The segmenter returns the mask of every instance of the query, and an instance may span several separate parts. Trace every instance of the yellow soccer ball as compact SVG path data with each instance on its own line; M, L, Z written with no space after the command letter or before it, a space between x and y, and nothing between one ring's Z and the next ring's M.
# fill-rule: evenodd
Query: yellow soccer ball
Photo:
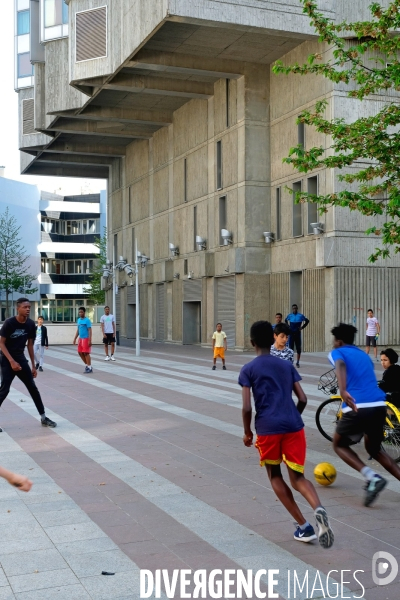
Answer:
M329 463L325 462L317 465L314 470L314 475L315 479L319 484L324 486L328 486L334 483L336 479L337 472L334 466Z

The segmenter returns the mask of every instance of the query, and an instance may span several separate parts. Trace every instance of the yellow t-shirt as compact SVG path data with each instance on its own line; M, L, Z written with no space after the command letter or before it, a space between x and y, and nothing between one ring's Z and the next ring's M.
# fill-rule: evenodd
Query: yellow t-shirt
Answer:
M221 331L222 332L215 331L212 337L215 341L215 347L218 348L224 347L224 340L225 340L227 336L226 336L225 332Z

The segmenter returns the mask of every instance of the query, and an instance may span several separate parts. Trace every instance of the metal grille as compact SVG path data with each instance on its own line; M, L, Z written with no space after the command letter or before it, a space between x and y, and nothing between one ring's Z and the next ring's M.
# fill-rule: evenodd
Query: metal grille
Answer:
M165 295L164 284L158 284L156 287L156 341L164 341L165 337Z
M225 277L217 278L217 321L222 323L222 328L227 336L228 347L234 347L236 343L236 328L235 297L235 276Z
M115 307L115 315L116 323L117 329L120 324L121 306L121 297L119 292L115 297L116 306Z
M97 9L76 13L76 62L79 62L104 57L107 55L107 7L102 7Z
M132 285L134 286L128 286L127 291L127 303L130 304L136 304L136 285Z
M183 281L183 302L194 301L202 301L202 282L201 278L196 280Z
M34 99L26 99L22 101L22 106L23 134L32 134L36 133L34 127Z

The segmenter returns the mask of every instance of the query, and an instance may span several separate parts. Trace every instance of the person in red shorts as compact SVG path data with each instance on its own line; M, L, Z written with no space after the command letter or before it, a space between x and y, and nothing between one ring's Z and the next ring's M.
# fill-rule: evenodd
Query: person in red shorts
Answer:
M298 541L311 542L317 538L314 528L306 519L295 501L291 490L282 477L281 462L286 462L291 486L304 497L313 509L318 528L318 537L320 545L324 548L330 548L334 541L334 535L329 523L328 516L312 483L304 477L304 471L306 452L306 440L301 415L307 403L307 399L299 382L302 379L291 363L270 355L270 349L274 341L272 325L266 321L258 321L252 325L250 332L251 342L257 354L256 358L242 367L239 377L239 383L242 387L243 408L242 413L244 429L243 443L248 447L253 445L253 433L251 429L252 410L251 395L252 390L256 410L255 425L257 437L255 445L260 455L260 466L265 466L273 489L278 498L298 524L293 538ZM297 407L293 402L292 392L298 397Z
M90 319L85 316L86 311L85 307L80 307L78 312L79 316L77 323L77 330L73 342L75 346L77 338L79 338L78 347L78 353L85 365L84 373L94 373L91 364L91 355L90 357L92 342L92 325Z

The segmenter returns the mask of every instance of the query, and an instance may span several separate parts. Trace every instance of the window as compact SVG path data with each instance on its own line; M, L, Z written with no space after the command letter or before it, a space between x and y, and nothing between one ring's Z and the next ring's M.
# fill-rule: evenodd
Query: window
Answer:
M28 52L26 53L18 54L17 58L18 72L18 78L28 77L33 75L33 67L30 61L30 53Z
M224 243L224 241L221 234L221 230L227 228L227 215L226 200L226 196L224 196L219 198L219 244L222 246Z
M196 239L197 233L197 207L196 205L193 209L193 243L194 251L197 251Z
M44 0L44 24L45 28L68 23L68 6L64 2L64 0Z
M30 30L30 12L29 10L25 10L17 13L17 35L22 35L29 34Z
M281 188L277 188L276 191L276 239L279 240L281 239Z
M95 264L95 259L85 259L67 260L41 259L41 270L43 273L60 275L68 274L66 275L82 275L91 273L93 271Z
M217 182L216 180L217 189L222 189L223 185L222 184L222 141L218 141L216 144L216 176Z
M301 191L301 182L294 182L293 185L293 224L292 222L293 228L293 237L298 237L303 234L302 219L302 204L296 204L296 198L295 193Z
M135 232L135 228L132 228L131 238L132 242L132 262L135 263L136 261L136 253L135 255L136 249L136 245Z
M188 275L188 260L186 259L184 259L184 275Z
M315 223L319 222L318 207L317 203L308 203L307 206L308 233L311 234L313 233L313 229L310 223ZM319 177L316 176L308 178L307 183L307 191L309 194L316 195L318 194L318 178Z
M298 144L305 148L305 124L303 123L298 123Z
M187 200L187 160L185 157L184 162L184 166L183 164L184 170L183 178L184 186L184 202L187 202L188 198Z
M113 247L114 256L113 258L114 262L114 266L118 263L119 259L118 252L118 234L114 234Z
M230 126L230 80L226 78L226 127L229 128Z

